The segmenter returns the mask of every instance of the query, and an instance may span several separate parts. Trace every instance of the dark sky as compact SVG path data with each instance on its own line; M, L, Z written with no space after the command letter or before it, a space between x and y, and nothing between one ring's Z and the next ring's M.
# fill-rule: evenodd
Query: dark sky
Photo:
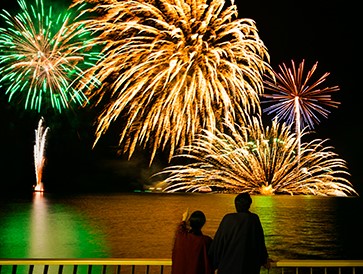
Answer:
M361 47L358 38L361 31L361 23L358 24L358 5L352 1L323 1L319 0L297 1L242 1L238 0L239 12L240 17L254 19L262 39L268 49L271 59L271 64L274 69L283 63L289 64L293 59L296 65L305 59L305 69L311 68L314 63L318 61L318 67L315 74L320 76L327 72L331 73L328 77L327 86L339 86L341 90L333 95L334 100L341 102L339 108L330 109L331 113L327 119L322 118L321 123L315 127L316 138L330 139L329 144L335 147L335 151L347 162L352 176L351 180L355 186L363 189L363 173L361 156L363 152L362 146L363 134L361 129L362 111L361 103L363 98L360 81Z
M357 4L351 0L345 1L256 1L237 1L240 17L255 19L259 33L267 48L271 58L271 64L274 69L283 62L288 63L293 59L297 65L305 58L308 69L318 60L318 67L316 74L320 75L330 71L327 84L340 86L340 91L334 95L334 99L341 102L339 109L329 109L333 112L315 128L317 138L330 139L329 144L335 147L335 151L348 163L349 170L352 175L351 180L355 187L363 190L363 172L361 159L363 134L361 128L361 107L362 91L358 74L361 56L358 40L361 31L357 15L359 9ZM149 175L148 160L140 156L134 157L132 162L128 163L124 159L118 162L108 161L109 155L100 149L91 151L92 137L89 133L92 115L85 112L76 111L60 118L50 114L46 122L52 125L49 141L49 157L46 170L49 181L57 181L65 183L76 180L84 181L88 178L98 176L100 181L113 181L109 184L118 184L118 176L130 176L133 170L138 174L132 179L140 182ZM39 114L20 111L7 103L7 96L0 94L0 121L2 129L2 155L0 165L1 180L12 188L27 186L34 178L32 147ZM101 166L96 166L94 161L101 154L106 157ZM9 1L1 1L0 8L12 9L8 6Z

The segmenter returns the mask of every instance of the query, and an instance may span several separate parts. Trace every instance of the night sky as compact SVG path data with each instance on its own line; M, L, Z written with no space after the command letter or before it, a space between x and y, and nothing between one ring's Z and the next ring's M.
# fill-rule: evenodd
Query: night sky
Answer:
M361 31L358 24L358 4L350 0L342 2L330 1L245 1L237 0L240 17L255 19L259 33L267 48L271 58L271 64L274 69L284 62L289 64L293 59L297 65L305 58L305 68L310 68L318 60L318 67L315 73L320 76L327 72L331 73L326 84L330 86L338 85L341 89L332 96L334 100L342 102L338 109L332 109L328 119L323 118L320 124L316 125L316 138L330 139L329 144L333 146L340 157L347 161L352 182L358 191L363 190L363 171L361 167L361 159L363 134L361 128L361 105L362 100L359 70L361 55L358 41ZM41 115L45 117L46 123L50 128L47 151L48 158L44 173L45 188L52 191L60 191L66 189L83 190L128 190L137 188L149 180L149 176L166 164L166 160L162 153L156 157L155 163L149 168L149 154L141 149L127 162L127 156L115 156L116 151L112 146L117 145L117 128L112 127L105 137L92 149L94 127L92 125L97 112L88 108L75 109L59 114L49 111L41 114L25 110L14 103L7 103L8 98L3 91L0 95L1 155L0 160L0 178L5 190L19 191L30 189L35 182L33 159L34 131ZM12 7L7 6L9 1L1 1L0 7L12 11Z
M318 61L318 67L315 74L320 76L327 72L331 73L328 77L325 86L331 86L338 85L341 90L332 95L334 100L341 102L339 108L330 109L331 113L327 119L322 118L320 124L315 127L315 138L330 139L329 144L335 147L334 151L338 153L342 159L346 160L351 174L351 181L355 187L363 190L363 171L361 167L362 162L361 157L363 151L361 142L363 135L361 128L362 112L361 104L363 99L360 81L360 47L358 40L361 29L358 23L358 6L352 1L309 1L247 1L239 1L239 16L254 19L261 37L268 49L271 59L271 64L274 69L283 63L289 64L292 59L296 64L306 59L305 68L311 68L314 63Z

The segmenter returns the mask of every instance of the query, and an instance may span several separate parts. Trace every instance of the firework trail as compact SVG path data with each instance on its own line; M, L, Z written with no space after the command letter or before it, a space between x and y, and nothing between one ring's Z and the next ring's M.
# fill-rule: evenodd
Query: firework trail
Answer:
M321 88L321 84L325 82L330 73L326 73L316 80L311 79L317 67L317 63L314 64L310 71L304 74L304 59L296 70L295 62L291 60L291 68L285 64L279 65L280 72L274 71L274 79L268 74L265 82L265 93L261 96L267 100L261 100L261 104L270 104L263 110L269 114L275 113L278 121L284 121L290 124L295 124L296 133L307 126L311 129L320 122L319 116L326 118L330 112L324 106L337 108L340 103L332 100L331 93L339 90L339 86Z
M44 127L44 118L42 117L39 121L38 125L38 129L35 130L35 134L34 155L35 173L36 175L36 184L34 188L34 190L39 191L43 191L43 184L42 179L43 171L46 159L45 155L45 151L46 139L49 129L49 127Z
M165 182L168 186L163 190L167 192L186 191L200 191L209 188L213 191L231 192L235 193L242 192L267 195L280 194L292 194L340 196L358 195L346 177L350 175L347 170L345 161L339 158L331 146L325 146L327 140L315 139L301 145L301 155L297 158L297 150L300 145L295 133L291 133L289 126L277 123L275 119L270 127L263 128L260 118L253 117L250 126L244 127L229 125L230 133L204 131L202 135L189 146L185 147L184 153L173 157L186 161L190 164L169 166L155 175L167 175Z
M89 75L96 75L103 83L101 88L90 93L89 97L102 104L106 102L107 106L100 114L97 122L96 141L109 129L110 124L119 119L121 129L120 140L130 158L137 145L150 146L152 161L158 149L169 150L169 160L177 148L190 143L195 135L204 128L213 131L221 126L221 120L238 120L243 123L245 112L260 112L259 97L263 90L262 74L270 72L268 51L260 38L254 21L249 19L238 19L237 7L232 3L229 7L224 0L216 0L208 1L198 0L122 1L97 1L75 0L74 5L92 2L95 6L83 12L97 16L83 23L90 31L97 33L99 41L105 41L103 52L104 57L93 67L88 70Z
M23 0L17 0L22 11L14 16L4 10L1 15L6 27L0 29L0 84L5 86L6 93L9 97L9 101L15 101L18 105L19 101L25 101L25 109L37 110L39 113L42 108L53 108L60 112L72 104L81 105L88 101L82 91L75 88L75 84L83 83L83 87L88 88L98 83L94 77L90 77L85 80L83 71L95 63L99 53L92 48L93 42L90 36L80 24L73 24L77 19L72 10L56 14L51 6L47 10L42 0L35 0L35 5L29 5Z

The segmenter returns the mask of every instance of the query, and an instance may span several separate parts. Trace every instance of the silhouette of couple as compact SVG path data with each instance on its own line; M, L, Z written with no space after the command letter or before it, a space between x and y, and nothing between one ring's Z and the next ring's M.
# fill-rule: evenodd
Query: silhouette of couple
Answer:
M203 212L198 210L189 215L188 209L183 215L182 221L178 226L175 235L174 243L172 251L172 274L212 274L217 270L217 274L255 274L259 273L261 267L270 268L270 261L265 243L263 229L258 215L249 211L252 201L251 196L247 193L241 193L236 196L234 202L237 213L229 213L224 216L219 226L213 239L209 236L203 234L201 230L207 220Z

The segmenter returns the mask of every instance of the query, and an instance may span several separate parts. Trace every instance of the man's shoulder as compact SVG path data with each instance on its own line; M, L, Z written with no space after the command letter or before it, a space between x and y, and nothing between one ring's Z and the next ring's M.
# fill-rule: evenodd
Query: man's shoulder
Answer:
M237 216L238 213L234 212L230 212L232 213L228 213L224 215L224 218L228 218L232 217Z
M203 235L204 240L208 242L211 242L213 239L211 236L207 235Z
M239 214L236 212L234 213L228 213L224 215L223 219L225 220L238 218Z
M248 211L244 212L227 213L224 217L224 219L233 219L238 218L238 219L242 217L248 217L246 218L250 217L254 218L259 219L258 215L255 213Z

